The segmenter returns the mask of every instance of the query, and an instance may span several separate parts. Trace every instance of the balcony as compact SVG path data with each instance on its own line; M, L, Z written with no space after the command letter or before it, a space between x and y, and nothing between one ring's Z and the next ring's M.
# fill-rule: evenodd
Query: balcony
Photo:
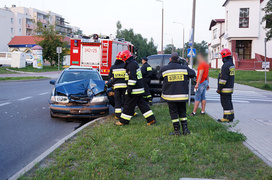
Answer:
M45 19L38 18L40 19L37 20L44 24L47 24L47 20Z
M34 29L34 25L32 24L26 24L26 28L29 29L33 30Z

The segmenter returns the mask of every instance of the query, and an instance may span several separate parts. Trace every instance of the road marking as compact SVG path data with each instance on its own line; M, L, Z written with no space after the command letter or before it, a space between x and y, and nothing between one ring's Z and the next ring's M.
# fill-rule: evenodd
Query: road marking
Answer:
M0 104L0 106L2 106L7 105L12 103L9 102L4 103Z
M46 92L38 94L39 95L44 95L49 93L50 92Z
M249 103L249 101L236 100L232 100L232 102L245 103ZM207 98L207 101L220 101L220 99L213 99Z
M32 96L30 96L28 97L23 98L17 100L21 101L26 100L32 98Z

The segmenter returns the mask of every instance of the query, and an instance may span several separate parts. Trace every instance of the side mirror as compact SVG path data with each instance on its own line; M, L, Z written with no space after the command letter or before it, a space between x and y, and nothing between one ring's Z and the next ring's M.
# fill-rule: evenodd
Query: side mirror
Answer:
M55 85L56 83L56 81L54 80L50 80L50 82L48 82L52 85Z

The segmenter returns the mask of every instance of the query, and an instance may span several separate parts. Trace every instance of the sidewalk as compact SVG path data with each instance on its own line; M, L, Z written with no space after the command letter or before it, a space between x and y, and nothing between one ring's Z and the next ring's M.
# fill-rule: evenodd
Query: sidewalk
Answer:
M235 84L235 87L233 96L233 100L235 115L235 120L239 120L239 123L232 130L238 130L246 136L247 138L245 145L261 158L268 164L272 167L272 92L259 89L245 85ZM221 119L223 115L223 110L220 103L219 96L216 92L217 84L217 80L210 77L210 89L207 93L207 107L206 109L207 113L217 119Z
M40 76L47 77L52 79L56 79L60 76L59 75L57 71L54 71L50 72L43 72L39 73L25 72L13 74L0 74L0 77L19 77L34 76ZM61 74L61 71L60 72Z

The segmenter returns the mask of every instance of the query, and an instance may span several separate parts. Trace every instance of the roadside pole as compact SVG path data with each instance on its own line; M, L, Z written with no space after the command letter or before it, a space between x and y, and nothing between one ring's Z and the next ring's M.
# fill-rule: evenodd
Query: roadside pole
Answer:
M265 37L265 84L267 84L267 71L266 73L267 69L267 40Z
M62 47L57 47L56 52L57 50L58 58L58 75L59 73L59 65L60 53L62 53Z
M191 35L191 48L190 46L191 52L193 52L194 46L194 42L195 26L195 18L196 4L196 0L193 0L193 4L192 19L192 27L191 32L192 30ZM191 93L192 93L191 91L192 83L190 78L189 83L189 102L188 100L189 107L191 104ZM193 68L193 56L191 53L190 60L190 68Z

